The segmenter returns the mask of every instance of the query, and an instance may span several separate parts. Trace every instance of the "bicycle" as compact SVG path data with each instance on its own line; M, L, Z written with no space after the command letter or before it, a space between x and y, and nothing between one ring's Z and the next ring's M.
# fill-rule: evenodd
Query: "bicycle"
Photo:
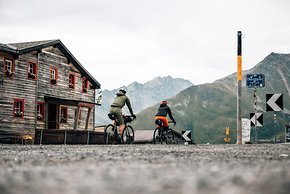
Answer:
M153 144L173 144L175 143L175 139L174 136L173 131L170 127L166 130L163 125L163 122L160 120L156 120L155 123L157 126L155 130L154 129L153 138ZM174 123L170 121L169 121L168 123Z
M111 120L113 120L113 124L111 124L107 125L104 131L104 140L105 144L132 144L134 141L134 131L132 126L131 126L127 124L131 122L135 119L133 116L123 115L124 120L124 124L125 126L123 131L121 135L121 137L119 137L118 132L118 128L119 124L114 114L109 113L108 115Z

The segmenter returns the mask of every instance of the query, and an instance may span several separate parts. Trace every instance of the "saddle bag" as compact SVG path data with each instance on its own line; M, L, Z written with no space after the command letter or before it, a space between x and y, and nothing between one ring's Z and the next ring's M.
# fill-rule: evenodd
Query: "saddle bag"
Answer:
M113 113L109 113L108 116L111 120L115 120L115 115Z

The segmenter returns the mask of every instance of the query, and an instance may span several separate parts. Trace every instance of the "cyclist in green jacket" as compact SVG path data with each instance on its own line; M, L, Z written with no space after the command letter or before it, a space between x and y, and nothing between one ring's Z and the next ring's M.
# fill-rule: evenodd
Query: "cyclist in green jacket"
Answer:
M133 112L129 98L126 95L126 90L121 88L118 93L117 93L115 98L111 106L109 111L116 116L118 123L120 124L119 129L119 134L122 134L123 131L125 126L124 124L124 120L122 114L122 109L125 105L126 104L128 108L130 113L135 120L136 117Z

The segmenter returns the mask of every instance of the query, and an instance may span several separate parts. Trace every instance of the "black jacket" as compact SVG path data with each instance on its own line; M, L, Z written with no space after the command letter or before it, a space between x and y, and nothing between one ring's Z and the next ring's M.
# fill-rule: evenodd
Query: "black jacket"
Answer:
M154 116L162 116L166 117L168 113L170 119L175 123L175 121L172 115L172 113L170 107L166 106L168 105L162 104L161 104L158 109L158 111L156 115Z

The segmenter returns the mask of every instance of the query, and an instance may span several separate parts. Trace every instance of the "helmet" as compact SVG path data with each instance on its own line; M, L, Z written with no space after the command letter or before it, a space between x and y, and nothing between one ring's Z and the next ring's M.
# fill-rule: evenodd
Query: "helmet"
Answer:
M161 104L166 105L168 104L168 102L164 100L164 101L161 102Z
M125 95L126 93L126 92L125 88L120 88L119 91L124 93Z

